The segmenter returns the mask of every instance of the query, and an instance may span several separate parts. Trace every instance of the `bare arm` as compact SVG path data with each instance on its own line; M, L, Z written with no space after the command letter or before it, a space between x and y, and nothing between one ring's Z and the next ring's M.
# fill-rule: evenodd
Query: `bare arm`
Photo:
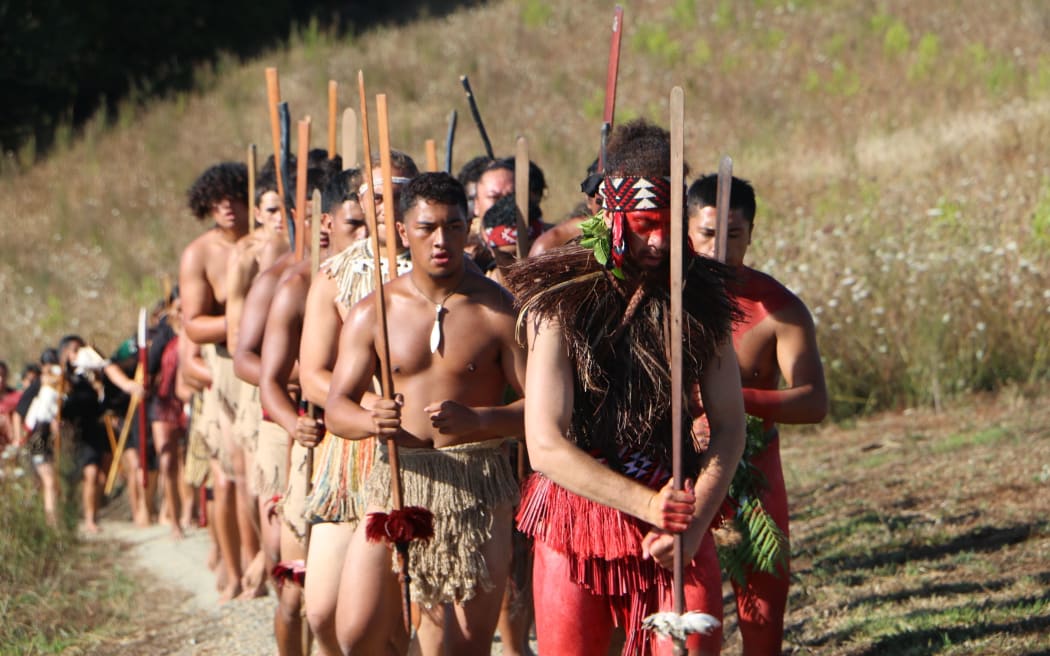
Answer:
M342 319L335 305L334 296L335 282L323 274L317 274L311 284L306 303L303 328L303 337L301 341L299 353L300 381L305 399L317 405L323 406L327 399L332 373L336 360Z
M206 253L201 242L197 241L188 246L183 253L180 263L179 283L185 333L189 339L199 344L220 343L226 339L226 320L224 315L211 315L207 314L217 303L208 280L205 262Z
M601 504L609 506L656 526L665 526L664 504L672 496L666 491L657 492L604 466L570 442L566 437L570 425L574 400L573 373L560 326L549 322L541 322L538 326L529 322L529 364L526 376L525 394L529 401L525 409L526 442L532 467L566 489Z
M693 487L696 499L693 518L683 536L683 551L688 560L694 555L724 499L743 452L745 439L745 421L742 395L740 389L739 366L731 340L720 346L718 356L705 365L699 383L700 393L710 426L711 435L710 446L701 458L700 469ZM643 550L668 570L673 567L673 537L666 532L652 531L643 540Z
M258 276L248 291L242 312L238 332L238 342L234 357L234 371L238 378L254 385L259 385L261 356L265 330L271 305L280 275L280 269L271 269Z
M764 390L748 388L743 389L745 408L749 414L781 423L799 424L808 423L820 423L828 413L828 398L823 369L816 341L815 328L810 314L800 300L797 304L790 305L776 315L776 351L777 363L785 382L786 388L775 390Z
M266 322L262 346L259 383L261 404L274 422L279 424L290 434L296 434L298 414L297 409L287 390L298 354L298 348L302 327L302 302L299 297L302 291L293 278L278 288L274 296Z
M242 240L231 253L227 266L226 288L227 292L226 312L225 312L227 327L226 339L227 347L230 352L236 352L241 319L245 304L245 300L254 277L258 270L253 248L249 237Z
M209 368L201 356L200 346L188 338L183 331L180 335L178 347L179 351L179 375L185 383L196 391L201 391L212 384L212 375Z
M107 378L115 385L124 392L132 396L143 396L144 392L143 386L137 381L128 377L120 367L114 363L110 363L105 366L103 371Z
M378 367L374 341L374 330L376 319L374 296L368 296L352 308L340 330L338 353L324 406L327 427L334 434L347 439L361 439L376 434L376 426L372 411L362 407L361 402ZM377 400L379 404L390 403Z

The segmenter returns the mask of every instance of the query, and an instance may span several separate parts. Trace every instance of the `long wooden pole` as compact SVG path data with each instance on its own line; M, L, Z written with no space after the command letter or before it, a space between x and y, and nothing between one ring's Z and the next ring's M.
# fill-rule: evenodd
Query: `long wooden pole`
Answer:
M716 218L715 257L720 262L725 263L727 254L728 228L728 215L730 210L731 198L732 174L733 163L732 158L727 155L721 159L717 177L716 202Z
M683 490L683 444L682 425L683 403L683 309L682 304L684 237L684 95L681 87L673 87L670 98L671 182L670 306L671 318L670 332L671 368L671 396L673 483L674 489ZM678 533L674 535L673 554L673 611L680 616L684 613L684 559L682 535ZM685 654L685 641L675 639L675 654Z
M337 153L336 149L337 127L338 101L338 83L334 80L329 80L328 86L328 159L334 158Z
M438 161L436 145L436 141L433 139L425 139L426 170L429 172L438 172Z
M486 130L474 95L467 75L461 75L460 80L465 92L472 115L481 137L487 156L491 159L495 158L494 152Z
M517 225L517 259L522 260L527 257L531 245L530 243L528 227L529 223L529 196L530 172L528 143L526 137L520 136L516 139L515 162L515 199L518 210Z
M255 204L256 171L257 165L257 155L256 144L252 143L248 148L247 158L248 178L248 202L250 218L249 225L249 232L254 233L256 221L254 210Z
M149 439L147 407L149 379L146 336L147 312L145 308L140 308L137 337L138 357L138 381L143 387L142 398L139 405L138 419L140 462L141 474L144 496L148 487L148 443Z
M398 208L394 200L391 148L390 143L387 99L385 94L376 95L377 125L379 140L381 173L383 182L386 237L386 251L389 280L397 278L396 223ZM394 543L399 564L402 593L402 613L406 631L410 631L411 621L410 598L410 579L408 575L408 545L403 543ZM387 441L391 476L391 491L393 511L400 511L404 505L397 444L393 438ZM389 397L385 388L383 397L392 398L394 394L390 358L390 351L387 331L385 326L382 332L384 356L383 361L384 375L389 381ZM384 323L387 319L385 310L382 315Z
M273 152L280 209L283 221L287 222L288 218L287 214L284 173L280 165L281 139L281 130L278 106L281 102L278 71L275 67L267 67L265 71L267 87L267 99L270 118Z
M344 170L358 167L358 147L357 132L358 126L355 112L352 108L348 108L343 111L342 126L342 148L343 166Z
M306 238L305 225L308 165L310 141L310 118L306 117L298 122L298 142L296 194L295 230L296 234L295 245L295 259L298 262L303 260ZM314 219L319 221L319 216Z
M445 165L445 171L451 174L453 165L453 154L455 134L458 115L454 108L450 113L448 122L448 126L446 136Z
M599 154L599 171L604 171L605 154L607 138L613 126L614 120L620 51L623 29L623 7L616 5L614 12L607 69L606 88Z

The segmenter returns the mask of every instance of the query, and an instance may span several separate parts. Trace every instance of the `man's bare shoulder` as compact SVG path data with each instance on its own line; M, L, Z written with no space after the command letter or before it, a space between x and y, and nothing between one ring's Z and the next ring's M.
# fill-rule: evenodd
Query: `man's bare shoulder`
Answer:
M785 285L768 273L748 268L747 272L745 296L764 305L767 312L779 322L795 324L801 322L812 323L810 312L804 302Z
M468 270L465 276L462 286L463 293L469 296L473 301L482 305L488 310L502 315L515 316L514 305L514 299L508 290L495 281L481 274Z

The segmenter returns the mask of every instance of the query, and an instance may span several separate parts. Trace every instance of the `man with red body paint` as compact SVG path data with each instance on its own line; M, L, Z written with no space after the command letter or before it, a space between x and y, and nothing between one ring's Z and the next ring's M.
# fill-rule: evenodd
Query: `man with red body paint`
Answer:
M669 318L670 142L667 131L641 120L616 127L608 143L605 176L601 183L606 233L594 221L583 233L600 237L593 252L581 244L569 244L518 263L507 271L507 282L526 318L530 359L526 375L526 443L535 474L526 480L518 513L519 529L534 538L533 580L539 653L565 656L607 653L614 625L625 628L624 654L670 653L671 642L655 639L640 627L642 618L658 610L670 610L673 534L684 535L686 609L721 616L721 583L713 543L707 529L723 499L743 448L744 418L736 360L730 341L732 306L726 295L726 268L703 258L686 257L683 303L685 385L698 386L708 411L712 433L708 449L701 451L689 439L684 446L685 490L675 491L670 484L672 419L666 324ZM722 635L718 629L709 636L689 636L689 654L718 654ZM680 417L685 431L690 418Z
M763 506L787 537L788 533L788 504L780 458L776 423L819 423L827 414L828 398L812 317L803 302L774 278L744 265L744 257L751 242L756 205L754 190L747 181L733 177L730 195L726 263L737 269L737 280L729 289L744 317L733 325L733 339L741 374L745 412L762 419L769 442L751 461L765 476L767 487L760 497ZM749 572L745 588L734 585L744 655L780 654L790 574L784 570L778 575L761 572ZM694 250L701 255L713 257L716 234L717 175L709 175L696 180L688 190L687 203L689 236Z

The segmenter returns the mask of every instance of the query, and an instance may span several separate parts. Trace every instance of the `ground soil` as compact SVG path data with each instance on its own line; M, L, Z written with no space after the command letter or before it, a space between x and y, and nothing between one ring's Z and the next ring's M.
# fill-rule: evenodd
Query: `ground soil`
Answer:
M782 457L792 506L792 585L784 649L790 654L1050 654L1050 489L1050 394L1045 390L1016 390L973 398L946 408L886 413L852 423L782 432ZM208 543L206 531L193 529L184 541L172 542L165 527L140 528L108 519L102 538L126 550L125 566L141 580L134 614L104 652L115 654L272 654L273 596L218 606L212 574L204 567ZM741 653L730 587L725 588L726 655Z

